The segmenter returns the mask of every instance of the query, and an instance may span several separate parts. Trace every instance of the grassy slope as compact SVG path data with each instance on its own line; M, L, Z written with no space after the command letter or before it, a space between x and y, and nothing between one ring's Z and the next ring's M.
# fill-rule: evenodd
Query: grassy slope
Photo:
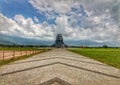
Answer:
M107 64L115 67L120 68L120 49L110 48L105 48L107 49L103 48L82 48L84 49L78 48L71 48L73 49L68 49L71 51L85 56L96 60Z

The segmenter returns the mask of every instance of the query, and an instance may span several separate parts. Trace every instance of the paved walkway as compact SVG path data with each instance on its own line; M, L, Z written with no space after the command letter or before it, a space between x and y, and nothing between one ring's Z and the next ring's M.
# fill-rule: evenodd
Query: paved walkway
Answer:
M70 52L64 49L54 49L56 50L51 50L51 51L39 54L28 59L15 62L8 65L2 66L0 69L0 85L120 85L120 69L115 69L117 68L111 67L106 65L91 59L89 59L80 55Z

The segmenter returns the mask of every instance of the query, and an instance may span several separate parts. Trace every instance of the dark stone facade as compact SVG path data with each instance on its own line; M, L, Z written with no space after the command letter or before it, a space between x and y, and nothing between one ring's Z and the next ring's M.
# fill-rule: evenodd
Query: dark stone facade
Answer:
M63 39L62 34L58 34L56 38L55 42L52 46L52 47L63 48L67 47L67 45L65 45L64 41L63 43Z

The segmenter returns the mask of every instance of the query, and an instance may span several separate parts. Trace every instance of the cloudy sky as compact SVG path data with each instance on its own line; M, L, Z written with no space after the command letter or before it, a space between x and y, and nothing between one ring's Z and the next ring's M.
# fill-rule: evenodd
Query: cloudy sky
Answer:
M2 34L10 36L15 36L24 38L28 38L42 40L54 41L55 38L57 34L62 34L64 38L64 40L73 42L76 41L90 41L98 43L111 43L111 45L116 46L120 46L120 0L0 0L0 34Z

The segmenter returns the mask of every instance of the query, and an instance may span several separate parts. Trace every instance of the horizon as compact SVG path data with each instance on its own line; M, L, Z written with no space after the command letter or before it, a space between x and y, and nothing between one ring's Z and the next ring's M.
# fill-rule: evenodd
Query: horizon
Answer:
M1 0L0 3L0 44L11 44L16 43L21 45L25 44L26 45L32 44L30 45L49 45L54 43L57 34L62 34L65 42L66 44L76 46L98 46L107 45L111 47L120 47L120 1L118 0L103 0L105 1L97 0L48 0Z

